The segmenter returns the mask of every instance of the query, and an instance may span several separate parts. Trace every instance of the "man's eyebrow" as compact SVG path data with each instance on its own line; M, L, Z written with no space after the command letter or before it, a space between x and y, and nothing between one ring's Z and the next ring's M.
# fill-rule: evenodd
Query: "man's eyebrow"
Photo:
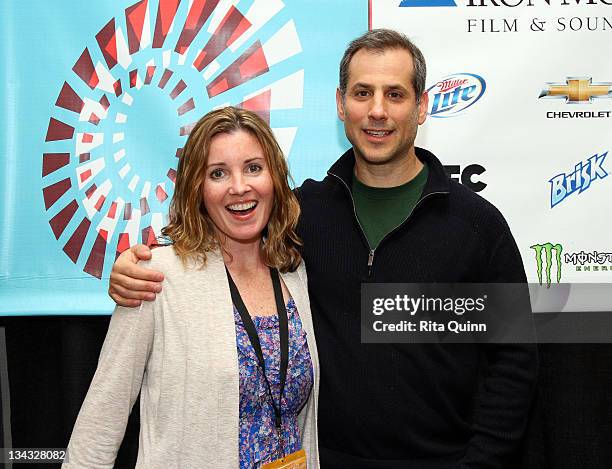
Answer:
M393 84L388 84L384 85L384 89L387 90L395 89L399 90L408 91L408 88L402 84L398 83L391 83ZM357 82L351 86L351 89L360 88L370 89L374 88L374 86L370 84L362 82Z
M409 90L403 85L401 84L391 84L385 86L385 89L390 90L401 90L405 91Z
M351 86L351 89L358 88L368 88L366 89L372 88L372 85L362 82L357 82Z

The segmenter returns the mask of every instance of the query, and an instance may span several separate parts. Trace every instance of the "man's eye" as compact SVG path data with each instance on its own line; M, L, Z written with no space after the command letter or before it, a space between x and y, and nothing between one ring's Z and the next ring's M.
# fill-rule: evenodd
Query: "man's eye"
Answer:
M358 97L365 97L369 96L369 92L366 90L359 90L354 94Z
M389 97L392 99L400 99L402 96L402 94L398 92L394 91L389 93Z
M249 164L247 168L248 172L252 173L256 173L262 170L262 166L258 164L252 163L253 164Z
M221 169L215 169L210 173L210 177L213 179L219 179L223 177L224 173Z

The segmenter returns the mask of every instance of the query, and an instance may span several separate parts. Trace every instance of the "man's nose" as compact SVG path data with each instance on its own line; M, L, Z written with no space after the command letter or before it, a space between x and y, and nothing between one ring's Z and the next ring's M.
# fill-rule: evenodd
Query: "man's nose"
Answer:
M387 114L386 105L383 94L376 93L370 102L370 106L368 114L368 118L369 117L374 120L383 120L387 118Z

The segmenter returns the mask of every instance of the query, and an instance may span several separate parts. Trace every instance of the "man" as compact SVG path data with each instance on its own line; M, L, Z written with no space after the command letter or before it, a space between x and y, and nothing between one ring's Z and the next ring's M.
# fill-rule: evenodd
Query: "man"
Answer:
M425 283L430 282L527 282L520 255L504 218L492 205L447 177L439 160L431 152L413 147L417 129L426 120L428 97L425 88L425 61L419 49L404 36L391 30L372 30L350 43L340 64L340 82L336 97L338 113L352 147L331 168L322 183L308 179L298 191L302 209L299 232L304 242L304 257L308 271L310 296L321 364L321 383L319 403L319 437L322 468L501 468L510 464L524 431L536 373L536 356L534 347L513 345L362 344L360 337L360 290L363 282ZM134 263L150 254L141 246L124 253L114 266L109 293L119 304L134 305L160 289L161 274L144 271Z

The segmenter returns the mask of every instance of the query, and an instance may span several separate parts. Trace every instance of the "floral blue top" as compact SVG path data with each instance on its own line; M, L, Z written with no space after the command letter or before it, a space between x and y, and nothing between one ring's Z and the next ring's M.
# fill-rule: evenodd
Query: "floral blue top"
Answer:
M255 353L238 312L234 306L239 369L239 451L240 469L257 468L280 457L278 439L274 421L274 410L270 403L268 389ZM301 437L296 416L307 401L313 384L313 374L312 363L307 344L306 334L303 328L294 302L291 298L286 305L288 318L289 340L289 358L286 382L282 402L282 433L286 455L301 449ZM280 389L280 345L278 316L253 316L253 321L258 334L265 362L266 372L277 407Z

